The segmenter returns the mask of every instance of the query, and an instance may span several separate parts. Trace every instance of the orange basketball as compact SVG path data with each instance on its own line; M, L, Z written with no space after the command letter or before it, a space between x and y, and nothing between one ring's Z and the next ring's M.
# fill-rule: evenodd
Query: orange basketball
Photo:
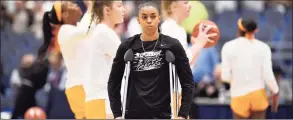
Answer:
M212 43L208 42L204 47L204 48L208 48L213 46L216 45L220 37L220 31L218 27L213 21L208 20L205 20L201 21L195 25L195 27L193 29L192 36L196 38L198 34L199 28L200 23L203 23L204 27L204 28L210 25L213 27L208 31L208 34L215 33L217 33L217 36L210 37L210 39L214 41L214 43Z
M44 112L42 108L38 107L32 107L28 109L25 113L24 118L27 119L46 119L46 117L47 117L45 112Z

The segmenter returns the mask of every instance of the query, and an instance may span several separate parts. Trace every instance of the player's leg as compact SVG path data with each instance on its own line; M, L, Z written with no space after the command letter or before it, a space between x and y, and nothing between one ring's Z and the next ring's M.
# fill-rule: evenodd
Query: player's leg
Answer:
M77 85L66 89L65 91L67 98L68 101L71 109L75 115L76 120L77 119L81 119L85 118L85 94L84 89L82 85Z
M254 111L252 112L251 113L251 119L265 119L266 111Z
M248 117L244 117L240 115L238 115L238 114L233 112L233 119L248 119Z
M114 118L113 114L108 114L107 112L106 117L106 119L114 119Z
M109 99L107 99L106 102L106 111L105 109L106 113L106 119L114 119L114 116L112 112Z

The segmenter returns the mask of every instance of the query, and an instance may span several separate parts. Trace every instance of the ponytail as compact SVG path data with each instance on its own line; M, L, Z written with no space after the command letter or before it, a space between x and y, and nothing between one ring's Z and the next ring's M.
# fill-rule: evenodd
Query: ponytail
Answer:
M91 24L94 22L95 24L98 23L102 20L103 20L104 16L103 14L103 10L105 6L111 7L111 5L113 1L100 1L94 0L92 1L91 10L91 18L89 28L87 32L88 33L90 29Z
M39 58L43 58L45 55L48 49L51 42L52 36L53 36L51 32L52 28L50 24L50 19L49 14L50 14L49 12L45 12L44 15L43 19L43 23L42 30L43 28L44 41L43 45L39 48L38 55Z
M93 19L95 19L95 10L96 2L97 1L93 0L91 6L91 10L90 8L91 12L91 15L90 24L89 24L87 33L88 33L93 22L93 21L97 22Z
M241 36L245 36L246 33L253 33L257 28L258 27L256 21L255 21L251 19L245 19L243 20L240 18L237 23L239 31L239 35Z
M54 24L58 24L59 25L63 24L62 15L62 4L59 0L58 2L55 2L51 11L45 12L43 16L42 27L43 31L44 39L43 45L39 48L38 53L38 59L43 59L45 57L48 50L51 44L55 44L52 41L53 36L52 31L53 28L52 27L50 23ZM55 47L54 45L53 47Z

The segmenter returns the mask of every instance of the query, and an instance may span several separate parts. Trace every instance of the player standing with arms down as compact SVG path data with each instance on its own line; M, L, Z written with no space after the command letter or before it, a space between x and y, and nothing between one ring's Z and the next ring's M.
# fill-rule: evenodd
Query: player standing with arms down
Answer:
M230 88L231 98L231 108L233 111L235 119L243 118L245 119L249 118L256 119L264 119L266 110L269 104L267 100L267 96L265 90L265 85L267 85L271 91L273 100L272 107L273 112L276 112L278 107L278 96L279 88L273 73L272 68L271 51L269 46L259 40L255 39L255 34L257 31L257 23L252 20L245 20L239 19L238 24L239 31L240 37L237 38L224 44L222 51L222 80L230 82L231 86Z
M134 60L131 64L130 76L128 85L129 89L127 94L126 111L126 119L140 118L149 119L170 119L171 117L169 72L168 64L165 60L165 50L169 50L175 54L175 65L177 69L182 89L182 104L179 113L178 118L187 118L192 101L194 87L193 80L188 58L187 57L184 49L178 40L159 33L158 28L160 20L159 9L155 3L149 2L139 5L138 21L142 28L142 34L138 34L130 38L126 41L120 44L115 58L113 63L108 85L108 92L111 105L111 108L115 118L121 118L122 114L121 107L121 97L120 93L123 75L125 66L124 57L125 52L129 49L132 49L134 53Z
M119 37L113 29L115 25L124 22L124 14L125 10L122 1L98 1L94 0L92 2L91 15L91 23L96 24L94 28L91 28L88 32L88 39L90 43L88 47L90 50L90 52L84 54L89 54L87 58L89 61L83 65L89 66L89 75L86 79L84 85L86 96L86 119L104 119L111 114L110 106L108 100L107 87L107 83L110 72L111 66L117 50L121 41Z

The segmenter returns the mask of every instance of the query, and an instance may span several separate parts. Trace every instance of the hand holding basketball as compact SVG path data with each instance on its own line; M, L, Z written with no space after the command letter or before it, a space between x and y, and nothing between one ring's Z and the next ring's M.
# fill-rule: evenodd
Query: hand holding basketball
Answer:
M208 20L204 20L195 25L195 26L192 33L192 43L198 43L203 45L205 49L206 48L211 47L217 44L218 41L220 36L220 32L217 26L214 22Z

